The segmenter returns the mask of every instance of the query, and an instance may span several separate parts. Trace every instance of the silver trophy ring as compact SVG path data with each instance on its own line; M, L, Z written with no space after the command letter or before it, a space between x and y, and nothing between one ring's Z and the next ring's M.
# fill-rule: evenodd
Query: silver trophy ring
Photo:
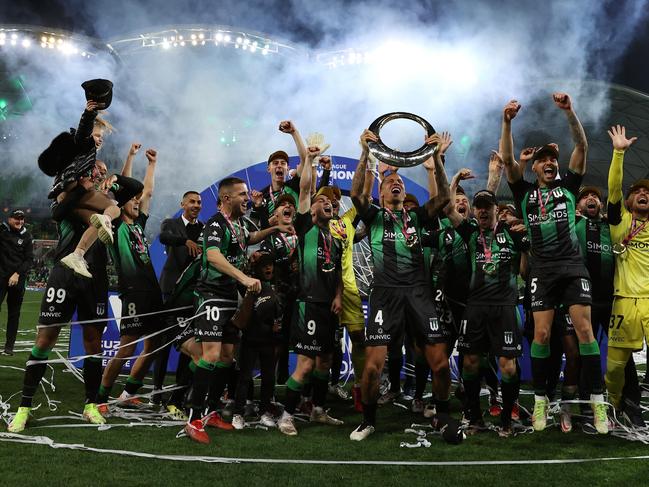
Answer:
M437 145L430 145L424 144L417 150L406 152L397 151L386 146L380 139L380 131L384 125L393 120L398 119L407 119L415 121L424 128L428 137L435 134L435 130L430 123L418 115L406 112L393 112L382 115L371 123L369 130L379 137L378 142L368 141L369 152L380 161L393 166L400 167L412 167L421 164L433 155L437 148Z

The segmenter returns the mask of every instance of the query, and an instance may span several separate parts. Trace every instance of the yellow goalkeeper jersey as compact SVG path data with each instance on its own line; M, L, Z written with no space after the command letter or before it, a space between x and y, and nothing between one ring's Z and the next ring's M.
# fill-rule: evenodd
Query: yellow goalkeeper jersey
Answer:
M649 298L649 223L626 244L626 251L616 256L614 284L614 296L637 298ZM633 230L633 215L625 208L622 188L624 151L614 150L608 178L608 220L610 225L611 239L613 245L622 243ZM635 228L639 228L645 221L642 220L635 220Z
M334 238L339 238L343 243L343 252L341 261L342 265L342 273L343 285L345 289L358 293L358 289L353 268L353 249L355 230L353 223L357 215L356 207L353 206L347 211L338 220L330 219L330 231Z

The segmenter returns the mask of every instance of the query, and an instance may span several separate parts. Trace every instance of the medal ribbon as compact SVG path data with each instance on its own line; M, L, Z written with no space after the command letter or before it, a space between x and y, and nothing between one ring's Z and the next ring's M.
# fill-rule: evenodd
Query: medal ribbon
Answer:
M546 197L544 202L543 199L541 189L537 189L538 199L542 217L545 217L547 214L546 206L552 193L552 189L549 189Z
M492 263L492 253L491 246L495 237L496 227L497 229L498 222L497 222L493 229L493 235L490 242L487 243L486 238L482 229L480 229L480 238L483 248L485 256L485 263Z
M627 236L626 236L622 242L622 244L626 247L631 240L636 236L644 229L648 222L649 221L644 221L641 225L637 226L637 220L633 217L631 230Z
M235 225L231 221L229 217L224 212L222 214L228 225L232 234L235 238L240 248L245 254L246 248L245 235L243 231L239 232L235 229ZM241 223L239 219L237 225L241 229Z
M280 232L279 233L280 237L284 242L288 250L288 254L290 257L297 246L297 237L292 235L290 236L290 240L286 237L284 233Z
M409 227L407 223L408 217L407 212L404 208L402 211L402 218L400 223L399 220L393 212L389 209L385 207L385 210L391 218L395 225L401 232L404 238L404 241L408 242L408 233L407 231Z
M324 256L325 254L325 264L331 263L331 250L332 236L328 231L326 235L320 228L320 234L322 237Z

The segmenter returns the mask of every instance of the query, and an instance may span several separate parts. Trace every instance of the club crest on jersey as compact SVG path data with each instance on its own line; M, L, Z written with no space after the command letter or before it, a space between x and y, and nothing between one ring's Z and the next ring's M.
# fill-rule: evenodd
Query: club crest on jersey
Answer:
M100 316L104 315L105 311L105 303L97 303L96 309L96 313L99 317Z
M507 332L504 332L504 342L506 345L510 345L513 344L513 332L509 331L505 331Z
M581 286L583 291L586 292L590 291L590 281L587 279L582 278L581 281Z
M562 187L557 187L552 190L552 194L555 198L559 198L563 196L564 195Z
M499 244L505 244L506 242L506 238L504 234L502 233L500 233L496 235L496 239Z
M434 331L438 331L439 329L439 324L437 319L433 317L429 318L429 325L431 330Z

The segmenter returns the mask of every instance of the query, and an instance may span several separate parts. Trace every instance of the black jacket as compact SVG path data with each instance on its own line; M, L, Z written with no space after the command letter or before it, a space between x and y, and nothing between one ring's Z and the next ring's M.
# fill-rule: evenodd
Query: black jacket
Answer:
M192 261L185 243L189 238L181 215L180 217L176 218L164 220L161 226L161 232L159 236L160 242L166 246L166 252L167 258L160 277L160 286L163 294L171 294L174 288L175 283L183 271L189 264ZM199 221L201 230L204 225Z
M26 276L33 263L33 244L31 235L24 226L20 232L13 231L5 221L0 226L0 276L4 281L15 272L19 274L22 281Z

